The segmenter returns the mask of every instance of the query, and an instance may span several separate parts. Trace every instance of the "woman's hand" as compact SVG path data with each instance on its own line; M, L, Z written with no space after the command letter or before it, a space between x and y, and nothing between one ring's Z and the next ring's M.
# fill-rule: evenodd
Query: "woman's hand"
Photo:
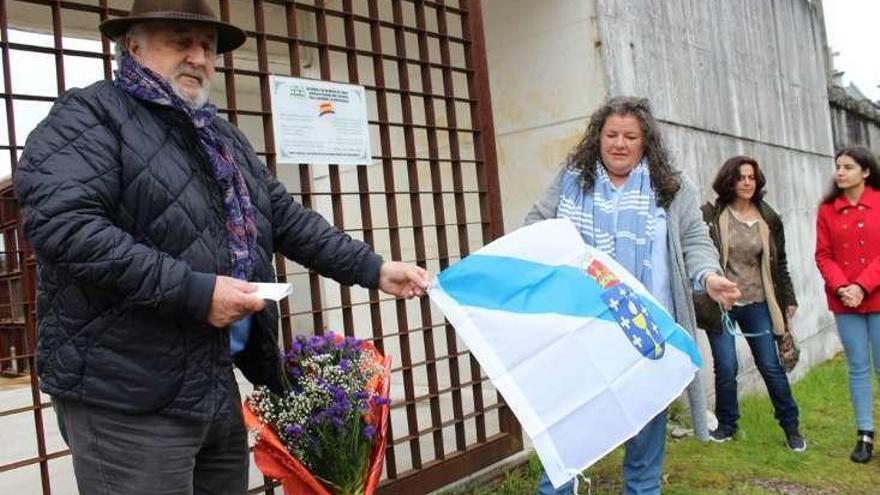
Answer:
M857 284L850 284L837 289L837 295L845 306L852 308L856 308L863 302L865 295L864 289Z
M729 310L733 305L741 297L741 293L736 284L725 277L714 273L707 275L704 281L704 286L710 298L721 304L725 310Z

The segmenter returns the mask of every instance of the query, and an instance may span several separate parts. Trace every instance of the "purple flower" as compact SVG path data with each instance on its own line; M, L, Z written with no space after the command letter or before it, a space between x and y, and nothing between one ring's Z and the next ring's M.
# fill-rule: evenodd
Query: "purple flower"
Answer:
M356 359L357 356L360 351L363 344L363 341L354 337L346 337L340 346L341 353L344 358L352 360Z
M346 416L351 409L350 404L346 396L337 401L332 404L330 408L332 414L339 417Z
M295 424L290 424L285 429L285 433L290 436L295 437L299 437L303 432L302 426Z
M344 389L338 386L334 385L329 385L328 390L335 401L339 401L346 397L346 394Z
M311 337L310 337L305 347L306 354L312 354L312 355L321 353L322 350L326 343L325 338L321 336L316 335Z
M377 431L376 427L371 424L366 424L362 429L362 435L366 440L371 441L376 437Z
M312 416L309 420L313 425L321 425L328 416L328 412L325 410L321 410Z
M379 434L377 423L380 419L374 412L373 406L386 406L390 401L369 388L376 372L373 367L362 367L365 358L371 357L363 347L365 341L328 330L324 335L296 335L289 348L281 354L286 381L291 388L284 397L291 401L289 407L285 402L270 403L267 412L274 414L273 427L291 451L311 454L332 450L342 455L349 442L353 441L360 445L373 444ZM303 416L283 414L290 407L295 407L294 411ZM350 464L350 460L342 459L338 461ZM305 393L306 388L316 394ZM336 444L346 441L346 445Z
M351 408L349 399L345 391L341 387L331 386L330 391L333 398L333 403L330 405L329 410L332 414L341 416L348 414Z

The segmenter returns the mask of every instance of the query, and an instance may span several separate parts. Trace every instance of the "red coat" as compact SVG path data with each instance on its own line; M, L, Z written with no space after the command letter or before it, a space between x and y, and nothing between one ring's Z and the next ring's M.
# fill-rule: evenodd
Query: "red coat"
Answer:
M819 207L817 222L817 240L815 257L818 268L824 279L829 308L834 313L863 313L880 312L880 192L866 185L864 192L856 205L852 205L841 195L830 204L824 203ZM861 305L856 308L849 308L843 305L836 295L837 288L854 283L859 285L868 293Z

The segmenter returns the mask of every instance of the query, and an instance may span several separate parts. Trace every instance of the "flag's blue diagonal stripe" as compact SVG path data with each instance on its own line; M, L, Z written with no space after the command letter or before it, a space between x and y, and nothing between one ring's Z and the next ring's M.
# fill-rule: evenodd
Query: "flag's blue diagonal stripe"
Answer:
M550 313L602 319L616 324L617 320L602 299L603 288L594 280L578 268L565 265L547 265L516 258L493 255L472 254L457 264L438 274L440 284L448 295L461 305L508 312L533 314ZM696 366L700 366L701 359L694 342L666 311L647 298L640 298L660 328L666 342L687 354Z
M554 313L575 316L600 318L615 321L601 299L602 289L597 283L575 267L546 265L515 258L473 254L439 274L439 281L445 291L461 305L519 313Z

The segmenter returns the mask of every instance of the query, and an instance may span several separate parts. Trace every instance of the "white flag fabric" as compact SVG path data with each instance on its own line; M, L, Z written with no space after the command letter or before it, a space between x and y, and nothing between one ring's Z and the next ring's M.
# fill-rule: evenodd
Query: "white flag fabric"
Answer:
M561 486L635 434L679 395L695 376L701 362L694 340L629 272L605 254L586 244L568 219L552 219L524 227L489 244L438 275L428 294L450 321L529 435L554 487Z

